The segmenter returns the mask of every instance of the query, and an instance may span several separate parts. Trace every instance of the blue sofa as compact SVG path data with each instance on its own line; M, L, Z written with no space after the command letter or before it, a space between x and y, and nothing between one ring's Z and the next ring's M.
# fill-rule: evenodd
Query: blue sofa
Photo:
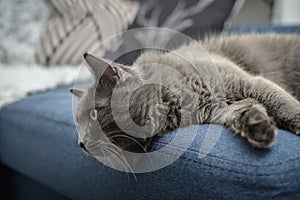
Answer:
M235 136L226 129L217 125L211 125L217 132L222 128L222 133L217 143L210 153L203 159L198 158L199 150L209 125L193 125L199 127L197 135L193 143L185 153L171 165L156 171L147 173L135 174L136 179L131 175L111 169L83 153L77 144L77 132L73 120L71 95L68 91L69 86L62 86L56 89L32 95L22 100L9 105L0 110L0 161L3 165L0 169L6 185L6 194L17 199L116 199L230 199L300 199L300 137L284 130L280 130L276 142L271 149L254 149L244 139ZM273 30L292 30L287 28L267 27L260 28L256 26L251 28L233 28L234 32L249 31L263 32ZM152 149L158 149L169 142L176 133L172 132L161 137L153 144ZM293 31L300 33L300 27L291 27Z

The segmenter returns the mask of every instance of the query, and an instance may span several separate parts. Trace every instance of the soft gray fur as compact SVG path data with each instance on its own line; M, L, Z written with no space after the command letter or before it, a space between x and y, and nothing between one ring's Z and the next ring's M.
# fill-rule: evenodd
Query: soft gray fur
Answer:
M86 59L95 78L95 84L86 91L75 89L70 91L81 99L76 116L80 126L79 141L80 145L89 155L106 155L99 149L110 140L113 144L124 149L135 152L145 151L155 137L182 126L191 124L208 123L224 124L234 132L247 139L253 146L261 148L270 147L275 140L277 130L276 125L300 135L300 37L296 35L261 34L261 35L252 34L239 36L221 36L208 38L202 44L207 53L203 53L202 49L196 42L183 46L171 53L159 52L150 52L142 54L133 65L129 67L114 63L109 64L90 55L85 54ZM129 110L129 117L124 111L126 104L126 94L133 92L130 97ZM131 118L136 125L143 126L141 131L135 131L129 123ZM118 104L111 103L113 88L117 93ZM164 84L151 84L141 85L153 81ZM170 68L180 73L170 72ZM131 136L133 132L140 135ZM170 67L165 69L162 65ZM136 86L137 90L131 91Z

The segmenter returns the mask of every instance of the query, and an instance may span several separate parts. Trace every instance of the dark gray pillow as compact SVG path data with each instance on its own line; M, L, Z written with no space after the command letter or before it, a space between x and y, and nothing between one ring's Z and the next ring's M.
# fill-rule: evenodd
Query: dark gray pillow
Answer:
M220 33L225 28L230 28L232 18L238 13L244 2L244 0L140 0L140 7L134 22L128 28L132 29L144 27L161 27L171 29L185 34L195 39L200 39L207 35ZM142 51L137 50L120 57L116 61L126 64L131 64ZM126 44L126 39L120 49L126 49L131 44ZM110 57L109 52L106 57Z
M151 26L168 28L180 32L197 39L202 37L206 34L213 32L214 33L218 33L222 31L225 25L228 26L232 17L241 7L244 1L236 0L141 0L140 8L133 23L128 29L143 27L147 27Z

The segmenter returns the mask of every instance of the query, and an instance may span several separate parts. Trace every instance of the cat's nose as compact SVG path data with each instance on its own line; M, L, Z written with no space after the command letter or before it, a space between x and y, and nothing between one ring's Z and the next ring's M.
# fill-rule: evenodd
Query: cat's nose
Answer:
M78 144L86 154L91 156L91 154L86 148L84 144L85 143L79 142Z
M83 143L81 142L80 141L79 145L82 149L86 151L86 149Z

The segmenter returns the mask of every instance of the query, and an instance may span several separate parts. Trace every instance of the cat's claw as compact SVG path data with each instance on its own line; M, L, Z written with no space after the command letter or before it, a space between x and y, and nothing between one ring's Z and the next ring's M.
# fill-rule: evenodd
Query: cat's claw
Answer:
M259 106L255 106L251 108L245 113L245 124L243 129L242 136L246 138L249 142L251 144L255 147L260 148L267 148L271 146L275 141L275 140L277 133L277 128L273 119L270 117L268 115L264 108Z
M294 131L296 133L294 134L300 135L300 129L298 129Z
M290 121L287 127L287 129L294 133L298 135L300 135L300 114L299 114L295 116L291 122Z

